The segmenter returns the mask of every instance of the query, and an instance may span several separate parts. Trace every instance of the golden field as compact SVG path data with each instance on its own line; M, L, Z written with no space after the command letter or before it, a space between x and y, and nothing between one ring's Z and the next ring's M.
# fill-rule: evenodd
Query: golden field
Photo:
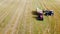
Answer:
M0 34L60 34L60 0L0 0ZM37 10L36 9L36 8L38 7L42 10L47 10L45 9L50 10L54 10L54 15L52 16L44 16L44 20L43 21L39 21L35 19L37 18L33 18L37 15L33 15L32 12Z

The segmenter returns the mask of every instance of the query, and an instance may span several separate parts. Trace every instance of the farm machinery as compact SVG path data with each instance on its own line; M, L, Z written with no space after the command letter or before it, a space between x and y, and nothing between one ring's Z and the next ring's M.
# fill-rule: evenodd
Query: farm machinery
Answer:
M53 16L54 14L53 10L42 10L38 8L37 7L38 18L37 19L39 20L43 20L43 15L48 16Z

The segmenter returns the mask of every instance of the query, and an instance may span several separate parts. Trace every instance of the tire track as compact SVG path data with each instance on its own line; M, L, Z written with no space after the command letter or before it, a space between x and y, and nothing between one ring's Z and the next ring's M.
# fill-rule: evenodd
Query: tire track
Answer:
M22 10L24 7L25 6L25 3L23 4L23 8L20 7L21 9L20 12L19 11L18 12L16 11L16 14L15 15L17 15L18 14L18 17L20 13L22 13ZM17 25L18 23L17 23L18 21L15 22L14 24L15 24L16 26L13 26L12 34L16 31L14 31L15 27L17 27ZM12 22L15 19L13 18L14 16L12 17L12 20L10 22ZM17 20L19 19L19 17L17 18ZM17 10L19 10L19 8ZM9 27L10 29L11 27ZM19 5L20 6L20 5ZM18 13L19 13L19 14ZM17 24L16 23L17 23ZM6 28L7 29L7 28ZM6 32L6 31L5 32Z
M4 20L4 18L6 18L6 16L8 16L8 15L10 12L7 11L10 11L9 9L11 9L12 6L14 6L12 5L12 6L10 5L11 7L9 8L9 6L4 9L0 18L0 24ZM9 8L8 10L7 10L7 8ZM6 9L6 10L5 9Z
M43 33L40 34L44 34L45 32L46 34L49 33L49 29L48 28L49 28L49 25L45 25L50 23L48 23L49 21L48 17L44 16L45 19L44 19L44 24L41 24L45 26L41 26L41 28L44 28L44 29L42 29L42 31ZM43 10L47 10L47 9L49 10L45 5L44 2L43 2L44 0L40 0L40 2L39 2L42 5ZM45 24L45 23L47 23ZM46 0L45 0L46 1ZM47 20L48 20L48 21ZM47 33L46 32L47 32Z
M55 11L54 12L55 15L56 14L56 15L53 16L48 19L53 18L53 20L52 19L48 21L53 22L49 25L51 25L52 31L51 34L54 33L52 34L56 34L55 29L56 27L56 18L55 18L57 14L58 13L55 13ZM53 7L51 7L52 9L56 10L58 9L55 9L54 4L50 5L52 4L49 5ZM55 23L55 25L54 24L52 24ZM52 25L53 25L54 25L53 27ZM54 22L53 21L54 20Z

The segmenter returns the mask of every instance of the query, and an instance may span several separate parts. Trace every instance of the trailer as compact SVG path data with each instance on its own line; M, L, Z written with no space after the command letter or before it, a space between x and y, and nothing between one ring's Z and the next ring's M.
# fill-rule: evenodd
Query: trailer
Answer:
M46 16L53 16L54 15L54 11L52 10L45 10L44 12Z

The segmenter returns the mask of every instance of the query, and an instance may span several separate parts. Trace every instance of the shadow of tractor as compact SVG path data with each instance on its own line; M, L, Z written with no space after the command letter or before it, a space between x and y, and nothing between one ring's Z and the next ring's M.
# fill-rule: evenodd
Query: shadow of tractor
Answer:
M34 15L38 15L37 11L32 11L33 16Z
M32 11L33 18L34 18L39 21L43 21L41 20L40 20L38 16L40 15L36 12L38 11Z

